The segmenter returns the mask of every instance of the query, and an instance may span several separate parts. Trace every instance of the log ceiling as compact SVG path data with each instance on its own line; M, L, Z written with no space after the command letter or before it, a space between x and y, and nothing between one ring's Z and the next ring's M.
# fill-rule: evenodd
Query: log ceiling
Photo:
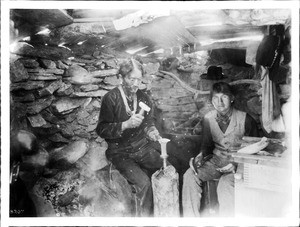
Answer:
M29 44L34 45L41 44L57 46L62 45L69 48L82 42L93 42L95 46L111 47L119 51L131 51L146 54L163 48L182 47L187 46L192 47L197 45L197 49L201 48L203 42L211 40L211 48L218 47L222 48L227 46L234 47L241 45L248 44L249 40L235 41L227 41L233 38L243 37L247 37L266 34L268 25L273 24L283 24L287 25L290 14L289 10L219 10L171 11L169 16L153 17L149 16L145 17L139 17L131 23L137 23L141 20L140 24L134 24L125 29L117 30L114 21L123 19L129 15L135 14L138 10L105 10L69 9L65 10L53 9L15 9L11 11L11 19L14 23L14 29L18 30L18 34L13 41L19 41L30 35ZM50 35L37 34L44 28L50 29ZM201 49L210 49L210 46L205 45ZM218 44L212 42L219 40Z

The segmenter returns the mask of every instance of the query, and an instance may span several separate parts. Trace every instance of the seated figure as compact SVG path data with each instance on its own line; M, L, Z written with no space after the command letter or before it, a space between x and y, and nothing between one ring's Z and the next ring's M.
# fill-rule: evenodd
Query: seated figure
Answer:
M139 89L144 75L143 65L133 59L129 59L120 65L119 73L122 78L122 84L108 92L103 98L99 116L99 120L96 130L99 135L106 140L108 144L108 148L106 152L107 157L134 188L135 198L137 210L136 216L149 216L153 214L153 197L151 183L149 176L157 170L161 168L163 164L159 150L151 142L157 141L161 138L158 131L155 126L153 109L152 103L149 97L146 93ZM142 102L151 108L149 112L140 113L139 102Z
M258 136L258 130L255 120L245 112L236 109L231 105L234 101L234 97L231 86L224 82L219 82L212 85L211 96L211 101L215 109L206 114L203 120L202 125L203 129L202 134L202 140L199 154L191 163L191 167L184 173L183 190L182 195L183 215L187 217L191 216L200 217L200 212L202 185L203 182L215 179L219 179L217 191L220 216L234 216L234 176L236 165L233 161L231 154L236 151L239 144L239 140L244 136Z

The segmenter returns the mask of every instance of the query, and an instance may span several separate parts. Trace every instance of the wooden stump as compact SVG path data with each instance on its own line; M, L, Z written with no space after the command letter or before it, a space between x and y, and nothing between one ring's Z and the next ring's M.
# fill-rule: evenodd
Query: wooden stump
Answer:
M154 217L179 217L179 192L178 187L179 183L178 178L178 174L173 166L169 165L164 169L159 170L155 172L152 176L153 200L154 198Z

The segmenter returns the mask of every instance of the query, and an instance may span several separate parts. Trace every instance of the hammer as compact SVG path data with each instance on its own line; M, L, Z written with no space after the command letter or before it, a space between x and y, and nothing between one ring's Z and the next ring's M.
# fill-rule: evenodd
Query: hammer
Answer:
M140 115L143 115L145 111L148 112L150 111L150 107L144 103L143 102L139 102L139 107L141 108L139 112Z

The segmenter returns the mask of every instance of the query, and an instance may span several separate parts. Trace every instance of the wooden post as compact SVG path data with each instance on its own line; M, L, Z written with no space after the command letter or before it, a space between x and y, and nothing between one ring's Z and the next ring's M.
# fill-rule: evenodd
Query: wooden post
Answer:
M173 166L170 165L165 168L157 171L152 175L153 201L154 199L154 217L180 217L179 209L179 205L178 174Z

